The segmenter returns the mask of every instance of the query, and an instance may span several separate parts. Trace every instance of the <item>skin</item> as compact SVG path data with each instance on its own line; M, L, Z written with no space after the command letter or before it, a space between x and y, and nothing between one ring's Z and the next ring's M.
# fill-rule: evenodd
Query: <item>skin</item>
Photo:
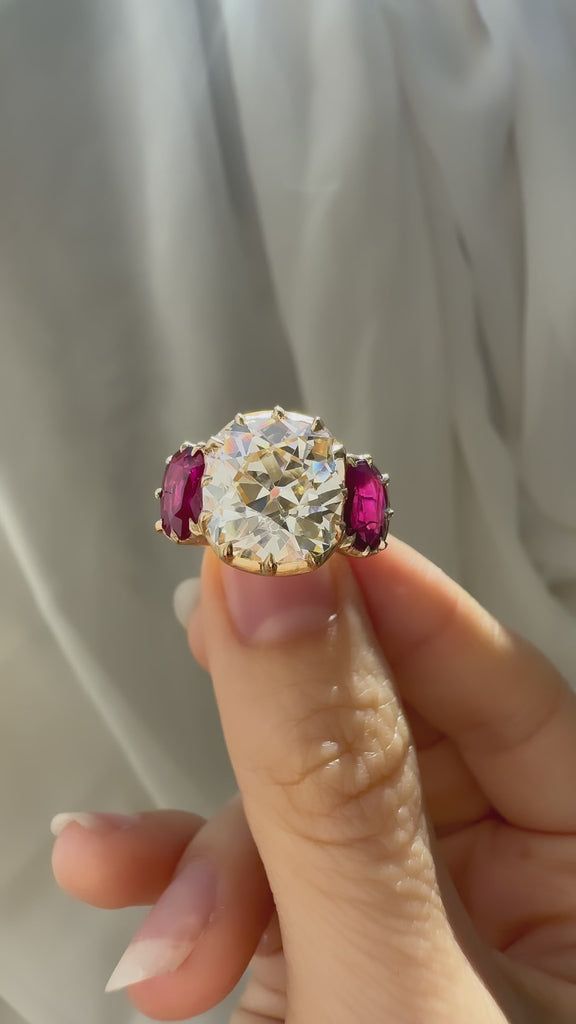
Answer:
M330 572L337 597L337 618L328 628L266 645L240 638L227 609L223 574L233 572L208 552L204 561L201 604L189 624L189 643L196 658L210 671L240 794L207 824L193 815L170 811L140 815L130 827L98 833L70 823L55 842L53 861L56 880L70 894L99 908L155 903L183 861L200 855L215 862L226 898L189 958L175 972L131 986L127 995L138 1009L156 1019L182 1019L205 1011L224 998L250 962L252 974L232 1018L233 1024L336 1024L390 1022L394 1024L567 1024L576 1018L576 697L555 669L536 649L505 629L441 571L396 539L385 553L361 562L336 557L318 572Z

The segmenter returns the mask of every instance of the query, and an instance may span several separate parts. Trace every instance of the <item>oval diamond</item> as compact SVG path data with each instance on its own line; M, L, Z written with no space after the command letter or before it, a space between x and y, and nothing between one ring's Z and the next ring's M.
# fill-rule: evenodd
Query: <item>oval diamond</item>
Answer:
M279 574L308 571L319 564L332 552L342 536L343 522L345 459L344 452L331 433L318 421L298 413L262 411L232 420L212 441L205 453L206 466L203 487L203 507L206 514L206 537L218 553L232 561L235 566L252 571L269 571L272 565Z

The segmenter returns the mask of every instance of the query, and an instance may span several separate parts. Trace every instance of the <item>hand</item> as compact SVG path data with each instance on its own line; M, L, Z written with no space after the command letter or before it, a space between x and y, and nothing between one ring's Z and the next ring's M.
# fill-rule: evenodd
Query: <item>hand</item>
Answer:
M209 822L174 811L119 819L100 814L59 820L53 867L59 883L78 898L102 907L156 903L115 974L114 987L127 986L132 1003L154 1018L175 1019L202 1012L225 997L253 956L251 977L233 1017L234 1023L353 1024L463 1024L569 1024L576 1016L576 697L544 656L504 629L443 573L399 541L392 541L386 554L354 562L336 557L314 574L286 579L255 578L222 565L210 552L204 562L201 606L192 616L188 635L196 657L210 669L241 796Z

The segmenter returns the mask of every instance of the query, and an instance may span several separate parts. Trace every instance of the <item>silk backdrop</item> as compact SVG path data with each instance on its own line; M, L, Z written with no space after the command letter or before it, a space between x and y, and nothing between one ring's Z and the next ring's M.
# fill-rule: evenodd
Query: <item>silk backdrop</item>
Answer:
M575 680L574 614L576 610L576 3L567 0L215 0L5 0L0 6L0 653L2 680L0 695L0 1023L24 1024L132 1024L138 1017L121 997L103 997L102 987L138 916L100 913L74 905L56 890L49 873L48 819L56 810L177 805L210 812L233 788L208 682L191 663L170 609L173 584L196 569L194 555L153 537L154 499L164 456L185 437L203 438L240 410L280 404L321 414L352 450L371 450L391 476L396 531L457 577L488 607L543 648ZM205 1020L226 1021L224 1008Z

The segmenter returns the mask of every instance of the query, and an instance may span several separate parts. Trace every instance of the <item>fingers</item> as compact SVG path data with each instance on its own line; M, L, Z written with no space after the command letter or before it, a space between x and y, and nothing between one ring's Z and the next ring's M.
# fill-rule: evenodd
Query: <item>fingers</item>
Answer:
M53 871L58 884L77 899L101 908L115 908L153 903L169 883L178 863L190 841L202 826L204 820L196 815L175 811L159 811L130 816L100 814L57 815L52 827L58 837L53 849L52 860Z
M192 815L163 811L114 822L103 820L85 827L94 816L83 816L84 826L73 822L66 827L55 843L54 864L59 883L74 895L103 907L155 901L154 905L116 967L107 986L108 992L127 987L132 1002L144 1013L156 1019L183 1019L203 1012L223 1000L245 971L272 912L272 899L262 865L246 823L239 798L234 800L207 824Z
M237 798L199 831L185 853L172 882L151 912L121 960L109 983L108 990L129 985L129 997L139 1010L155 1019L181 1019L204 1012L225 998L244 973L272 911L272 901L267 881L239 802ZM131 985L138 976L150 979Z
M530 645L502 627L461 588L420 555L398 540L392 540L385 557L355 562L353 568L365 598L382 649L394 671L402 697L431 725L452 739L492 805L514 825L541 830L570 831L576 826L576 802L566 780L576 777L576 697L548 660Z
M202 609L204 640L228 746L243 796L245 808L275 896L290 975L291 1010L295 1019L350 1020L350 979L355 978L355 1021L371 1020L388 1006L401 1005L407 1020L426 1012L428 1021L443 1019L438 1008L448 1004L463 1013L476 993L476 980L456 945L442 906L424 818L415 755L390 674L382 660L348 563L339 559L309 575L281 579L256 578L223 565L209 551L204 559ZM379 950L378 972L374 972L374 949Z

